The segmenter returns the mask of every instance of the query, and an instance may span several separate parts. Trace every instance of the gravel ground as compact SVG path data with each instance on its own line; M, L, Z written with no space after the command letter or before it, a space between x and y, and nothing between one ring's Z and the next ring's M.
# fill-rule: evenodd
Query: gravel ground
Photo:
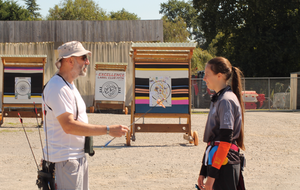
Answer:
M107 148L102 148L103 144L112 138L106 135L94 137L94 147L96 154L92 157L88 157L89 169L90 190L107 189L142 190L146 189L155 190L165 190L169 189L188 190L195 189L204 149L206 145L202 143L202 139L207 113L202 114L192 114L192 131L198 131L200 145L196 146L183 139L183 133L136 133L136 139L128 148L125 144L125 138L116 138ZM298 140L300 135L300 112L245 112L245 140L247 165L244 172L245 183L247 189L271 189L283 189L296 190L300 189L300 155L299 150L300 144ZM0 190L11 190L18 189L27 190L38 189L35 184L37 169L23 130L17 118L7 118L0 128L0 144L1 148L0 155ZM24 124L37 161L42 158L42 153L36 119L24 118ZM88 114L90 124L119 124L130 125L130 115L110 114L95 114ZM178 119L152 119L146 118L144 123L179 123ZM44 133L41 128L42 138L44 138Z

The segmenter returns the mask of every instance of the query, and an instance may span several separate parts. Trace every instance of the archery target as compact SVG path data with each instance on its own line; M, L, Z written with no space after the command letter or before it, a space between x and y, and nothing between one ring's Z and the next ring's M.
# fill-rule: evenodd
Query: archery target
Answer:
M106 97L108 99L112 99L114 98L120 93L121 89L115 82L109 81L105 83L104 83L102 87L100 87L100 91L104 97Z
M15 99L31 99L31 77L15 77Z
M96 71L95 90L95 100L114 101L125 101L125 86L126 72L120 71L102 71L98 70Z
M149 82L149 96L150 94L149 101L149 106L151 107L155 106L158 99L163 100L163 104L167 107L171 107L172 106L171 97L171 90L172 92L171 83L171 77L165 76L160 76L158 77L150 77Z
M144 113L151 108L156 105L157 99L164 99L163 103L167 108L158 107L150 111L150 113L189 113L189 85L190 81L189 76L189 63L141 63L137 62L139 63L135 63L135 80L134 93L135 109L136 113Z

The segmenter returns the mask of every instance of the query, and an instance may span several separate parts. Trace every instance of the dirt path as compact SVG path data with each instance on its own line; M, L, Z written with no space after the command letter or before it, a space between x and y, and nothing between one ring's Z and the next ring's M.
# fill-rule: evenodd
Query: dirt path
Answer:
M193 190L197 179L205 145L202 141L203 132L207 114L192 114L192 130L198 132L199 138L199 146L194 146L183 139L183 134L179 133L136 133L136 141L131 143L130 147L125 147L125 138L117 138L106 148L101 147L112 137L108 136L94 137L94 148L96 152L95 156L88 158L89 168L90 190L107 189L142 190L146 189L155 190L167 190L171 189L186 190ZM300 144L299 140L300 132L300 112L246 112L246 126L245 137L247 166L244 173L245 180L247 189L273 189L300 189ZM0 190L20 189L27 190L38 189L35 185L36 175L36 167L23 130L17 118L6 118L5 122L0 129L0 171ZM90 123L109 124L130 124L130 115L100 114L88 114ZM42 159L42 154L38 130L36 126L36 120L24 118L27 133L33 148L35 155L38 160ZM178 123L177 119L145 119L145 122L170 123ZM43 139L44 134L42 129Z

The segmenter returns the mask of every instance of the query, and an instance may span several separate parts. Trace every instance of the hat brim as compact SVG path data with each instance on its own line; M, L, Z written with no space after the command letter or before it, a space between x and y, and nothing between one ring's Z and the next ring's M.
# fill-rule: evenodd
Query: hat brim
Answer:
M59 70L58 63L60 63L63 58L68 58L74 56L78 57L81 56L88 54L90 56L93 54L91 52L87 50L85 50L71 54L67 56L65 56L59 57L55 63L56 66Z

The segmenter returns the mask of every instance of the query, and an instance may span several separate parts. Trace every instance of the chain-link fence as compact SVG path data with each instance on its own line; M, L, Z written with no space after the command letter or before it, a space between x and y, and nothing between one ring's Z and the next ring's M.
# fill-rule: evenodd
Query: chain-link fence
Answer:
M261 78L243 78L243 96L245 105L245 109L250 110L291 110L300 109L300 78L294 77L282 77L278 78L274 77L270 78L263 77ZM192 109L196 109L198 108L205 109L209 108L210 104L210 97L214 94L207 87L205 81L203 81L203 78L192 78Z

